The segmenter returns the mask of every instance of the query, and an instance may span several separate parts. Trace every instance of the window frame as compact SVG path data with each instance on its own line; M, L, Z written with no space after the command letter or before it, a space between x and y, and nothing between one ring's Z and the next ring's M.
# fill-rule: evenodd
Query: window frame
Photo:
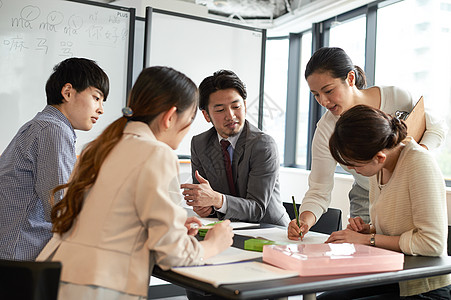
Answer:
M312 54L318 49L329 45L329 38L331 26L336 21L343 22L362 15L366 16L365 62L364 70L366 74L368 86L374 86L375 82L375 77L377 25L377 15L378 9L404 0L378 0L335 16L317 23L313 23L311 29L296 33L290 33L288 37L289 43L287 90L286 120L284 154L282 166L286 167L299 168L311 170L312 154L312 142L317 123L325 112L324 108L320 106L311 93L309 97L308 133L306 166L296 165L297 130L299 95L300 86L303 79L303 72L300 65L301 56L302 36L308 32L312 34ZM339 165L336 170L337 173L346 173ZM445 180L447 187L451 187L451 180ZM286 36L274 38L288 38Z
M260 106L264 108L261 110L261 118L259 118L260 122L258 128L263 131L266 131L264 126L263 125L264 121L265 123L264 114L265 106L264 102ZM289 36L284 35L286 36L279 36L267 37L265 42L272 41L277 41L284 40L289 41ZM290 135L288 135L286 129L285 127L284 138L284 144L283 153L285 152L287 148L285 146L285 138ZM266 54L267 54L268 44L266 43L265 48L265 59L267 59ZM287 113L288 109L286 107L285 112L285 120ZM265 99L266 91L264 91L263 102ZM265 73L267 68L266 63L265 65ZM288 73L287 76L287 80L288 82L289 75ZM289 60L288 58L288 62L287 69L289 66ZM287 89L287 94L289 90L290 89ZM266 74L265 76L265 81L266 79ZM285 122L286 124L286 119Z
M322 47L328 46L331 24L336 21L344 22L357 16L366 15L367 21L365 53L365 72L370 72L367 75L368 85L374 84L375 49L373 52L373 58L369 58L367 54L369 49L374 49L375 47L376 30L377 2L375 2L333 17L321 22L312 24L312 29L299 33L290 34L288 78L287 97L286 137L293 137L291 138L285 138L285 146L283 166L290 167L301 168L296 163L296 143L297 131L296 127L297 121L299 88L303 77L303 73L300 69L301 50L301 43L302 35L311 31L312 35L312 49L311 54ZM325 110L315 99L311 93L309 99L309 110L308 133L307 147L306 170L311 170L312 156L312 142L317 123L325 112ZM372 40L367 37L375 37Z

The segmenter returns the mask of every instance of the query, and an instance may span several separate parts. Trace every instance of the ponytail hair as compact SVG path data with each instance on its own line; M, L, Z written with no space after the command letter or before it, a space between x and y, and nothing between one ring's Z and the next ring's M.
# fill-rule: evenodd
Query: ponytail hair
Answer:
M380 151L384 149L392 149L401 143L407 137L407 127L404 121L400 120L385 113L380 110L364 105L357 105L344 112L337 122L333 133L329 141L329 145L330 151L335 160L339 163L346 166L353 166L355 162L366 162L370 160Z
M67 188L64 196L62 200L53 206L51 213L52 227L52 232L56 232L61 234L68 231L71 227L76 217L80 213L83 203L85 193L94 183L98 175L101 166L106 157L119 141L121 137L127 121L126 117L121 117L115 121L105 129L101 135L87 145L80 155L71 176L70 180L66 184L60 185L53 189L52 194L53 194L52 201L55 202L54 196L61 190Z
M358 89L365 89L367 86L366 74L365 73L363 70L363 69L356 65L354 65L355 80L355 84Z
M68 183L56 187L52 192L54 201L55 194L62 189L66 189L63 199L53 206L51 213L52 226L52 232L63 234L71 228L75 219L81 211L86 193L92 186L96 180L103 162L111 151L122 138L123 131L128 121L139 121L148 124L160 114L175 106L179 115L188 109L198 106L198 92L195 83L185 75L171 68L158 66L144 69L137 79L130 93L128 101L129 112L112 123L94 140L87 145L80 155Z
M312 56L306 66L305 73L305 79L306 79L315 72L322 73L329 72L333 78L340 78L345 81L350 71L354 71L355 75L355 84L358 89L363 89L367 87L367 82L365 72L358 66L353 64L351 59L343 49L336 47L324 47L317 50Z

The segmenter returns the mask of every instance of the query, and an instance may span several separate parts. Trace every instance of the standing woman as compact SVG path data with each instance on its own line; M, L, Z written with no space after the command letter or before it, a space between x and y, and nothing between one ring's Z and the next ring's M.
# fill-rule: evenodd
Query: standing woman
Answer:
M319 104L328 110L319 121L313 138L312 151L312 161L311 172L309 176L309 188L304 197L300 210L300 219L301 229L297 226L295 221L291 221L287 235L291 239L298 239L300 230L305 234L328 208L331 200L331 193L334 183L334 174L337 163L330 153L328 143L336 122L343 113L355 105L364 104L381 110L393 116L397 110L411 111L418 99L413 99L409 93L399 88L392 86L376 86L366 89L366 78L362 69L354 65L345 51L339 48L320 48L315 52L306 66L305 77L312 93ZM355 181L349 194L350 204L350 217L360 216L364 221L369 222L368 203L368 179L351 170L350 172L354 177ZM434 119L426 113L426 131L419 144L428 150L438 147L444 140L447 130L444 122Z
M178 161L174 151L188 131L195 116L198 94L195 84L182 73L167 67L151 67L142 71L130 93L128 105L123 111L124 115L111 124L101 135L83 150L69 182L58 187L54 191L66 189L64 197L52 210L52 219L54 236L36 259L61 261L63 265L58 299L146 299L151 270L155 264L165 269L175 266L202 264L202 260L217 254L231 245L233 235L229 220L217 225L206 236L204 241L198 242L193 235L198 231L189 228L190 223L201 223L197 218L188 218L185 210L178 205L181 199L178 175Z
M407 255L446 256L447 244L447 214L445 182L437 163L430 153L410 138L406 139L407 129L405 123L378 110L364 105L358 105L345 112L337 122L329 143L332 156L340 163L364 176L370 177L369 201L371 225L366 223L359 217L349 219L350 223L346 229L332 233L326 242L335 243L353 243L369 245L403 253ZM451 299L450 293L451 275L438 276L401 282L397 284L337 292L326 292L317 299L354 299L384 293L384 299L396 299L400 296L409 299Z

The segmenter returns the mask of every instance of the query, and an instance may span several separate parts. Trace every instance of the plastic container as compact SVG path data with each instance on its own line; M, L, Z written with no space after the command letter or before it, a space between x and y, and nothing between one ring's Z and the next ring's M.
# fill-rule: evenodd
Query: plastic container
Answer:
M300 276L312 276L379 272L403 270L404 254L371 246L356 244L342 243L344 244L300 244L278 245L267 245L263 246L263 261L286 270L293 270L298 271Z

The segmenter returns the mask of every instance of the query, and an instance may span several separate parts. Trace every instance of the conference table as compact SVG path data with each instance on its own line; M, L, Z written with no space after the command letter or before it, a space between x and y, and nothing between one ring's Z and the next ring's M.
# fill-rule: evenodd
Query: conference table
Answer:
M303 299L316 299L316 293L326 291L338 290L354 288L360 288L388 284L408 280L446 274L451 272L451 256L441 257L433 257L411 256L406 255L404 259L404 265L403 270L397 271L374 273L351 274L327 276L292 277L281 279L221 285L217 288L208 283L193 279L170 270L164 271L156 265L151 275L171 283L198 293L207 295L212 294L215 299L282 299L290 296L299 295L303 295ZM233 246L243 249L245 237L241 236L236 232ZM263 261L260 257L254 261Z

